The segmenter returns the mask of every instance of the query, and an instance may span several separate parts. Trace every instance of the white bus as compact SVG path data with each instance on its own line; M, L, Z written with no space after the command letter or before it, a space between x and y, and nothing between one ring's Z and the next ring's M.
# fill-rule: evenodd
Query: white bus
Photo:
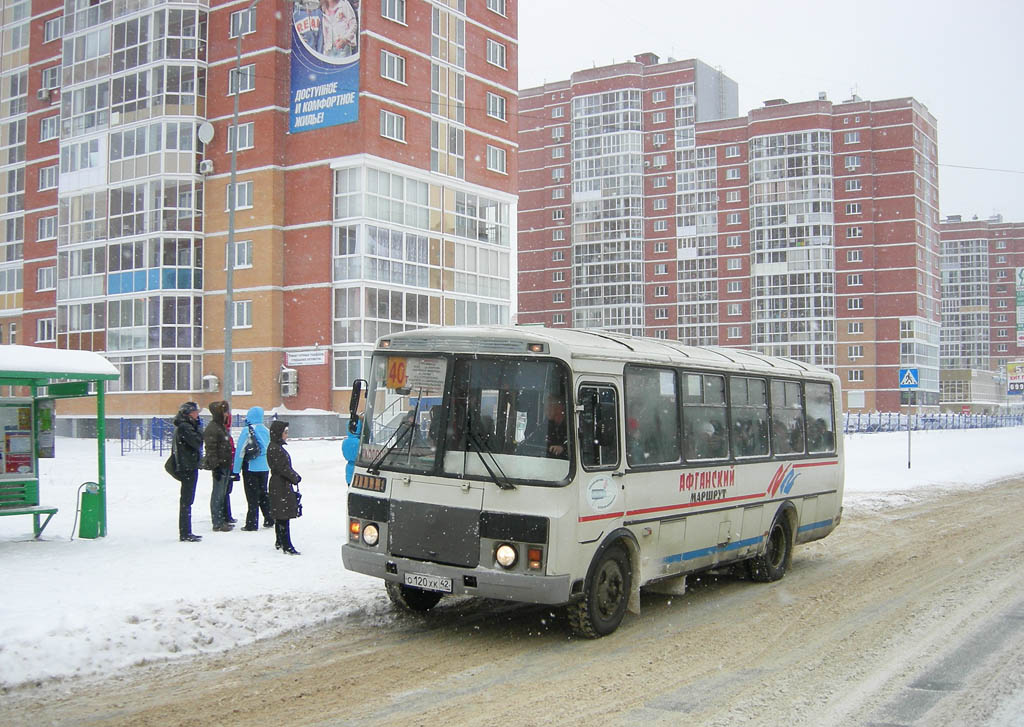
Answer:
M348 493L349 537L342 549L344 567L383 579L390 598L404 608L427 611L445 594L463 594L522 602L566 605L572 629L586 638L614 632L627 609L639 613L639 588L673 578L678 590L688 574L743 563L753 581L781 579L790 564L794 545L826 537L841 521L844 467L838 378L827 371L792 360L735 349L690 347L673 342L584 330L482 327L420 329L381 338L373 355L368 380L354 383L350 427L354 431L365 382L366 401L358 460Z

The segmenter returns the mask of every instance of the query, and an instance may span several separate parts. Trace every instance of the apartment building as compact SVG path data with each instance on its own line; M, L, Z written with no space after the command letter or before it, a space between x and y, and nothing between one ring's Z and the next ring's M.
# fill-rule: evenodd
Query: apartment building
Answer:
M184 400L229 399L236 411L252 405L303 410L345 411L350 381L366 374L366 359L377 337L396 330L438 324L509 322L516 219L517 22L515 0L408 0L305 2L155 2L151 0L4 0L1 176L6 185L0 208L0 335L12 342L101 351L123 372L107 405L113 415L166 414ZM229 329L231 366L224 369Z
M909 397L926 406L938 405L940 296L936 130L934 117L914 99L832 102L825 98L795 104L776 98L740 117L735 111L736 85L698 61L662 63L645 53L636 62L578 72L570 81L522 91L521 163L519 320L621 330L694 344L742 347L795 358L835 370L844 381L844 406L851 411L894 410ZM909 395L898 390L898 368L919 368L921 389ZM588 149L608 150L608 161L591 162ZM610 118L600 104L613 104L620 117ZM636 106L635 121L625 116L629 102ZM590 108L605 115L590 123Z

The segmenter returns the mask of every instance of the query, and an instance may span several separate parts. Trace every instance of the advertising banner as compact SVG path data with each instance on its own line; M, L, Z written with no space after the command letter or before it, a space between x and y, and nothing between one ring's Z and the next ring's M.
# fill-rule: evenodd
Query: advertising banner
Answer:
M1015 273L1016 321L1016 343L1018 347L1024 347L1024 267L1017 267Z
M1024 362L1011 362L1007 364L1007 393L1011 395L1019 395L1024 394Z
M354 122L358 117L359 67L359 12L360 0L298 0L293 7L290 114L289 131L294 133Z

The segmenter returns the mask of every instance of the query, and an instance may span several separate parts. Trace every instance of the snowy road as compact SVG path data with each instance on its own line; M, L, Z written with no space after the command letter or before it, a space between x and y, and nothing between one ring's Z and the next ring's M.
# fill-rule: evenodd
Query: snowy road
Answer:
M82 679L9 690L0 701L1 724L174 725L210 724L395 725L676 725L682 722L703 725L1022 725L1024 700L1024 529L1015 515L1024 512L1024 480L964 491L956 490L883 511L848 513L839 529L826 540L798 548L789 574L780 582L764 585L724 576L693 581L684 596L645 594L642 616L628 615L619 631L597 642L569 638L563 615L545 608L465 601L442 604L425 618L377 612L215 656L138 668L105 681Z

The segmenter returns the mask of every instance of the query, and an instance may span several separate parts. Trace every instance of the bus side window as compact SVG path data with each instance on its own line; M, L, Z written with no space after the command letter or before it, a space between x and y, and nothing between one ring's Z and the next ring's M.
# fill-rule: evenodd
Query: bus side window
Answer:
M619 459L618 408L615 388L604 386L581 386L578 393L578 402L583 407L579 418L578 439L580 444L581 462L586 469L612 468L618 465Z
M771 386L772 443L775 454L792 454L804 452L804 424L803 401L800 383L795 381L772 380Z
M832 388L829 384L807 383L805 387L807 422L807 447L809 453L822 453L835 451L835 436L833 414Z

